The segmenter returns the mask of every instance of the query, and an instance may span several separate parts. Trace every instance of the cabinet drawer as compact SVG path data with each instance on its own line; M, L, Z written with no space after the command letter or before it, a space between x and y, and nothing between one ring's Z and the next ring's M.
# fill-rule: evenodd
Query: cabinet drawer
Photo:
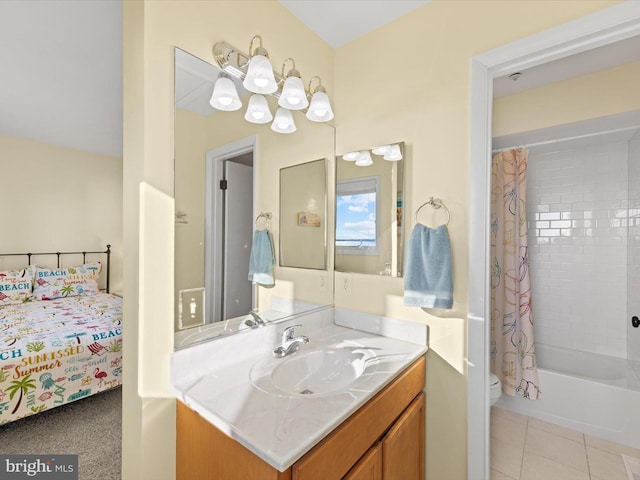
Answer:
M425 358L421 357L401 373L398 377L336 429L297 462L293 465L292 480L330 480L343 478L358 461L395 421L425 386Z

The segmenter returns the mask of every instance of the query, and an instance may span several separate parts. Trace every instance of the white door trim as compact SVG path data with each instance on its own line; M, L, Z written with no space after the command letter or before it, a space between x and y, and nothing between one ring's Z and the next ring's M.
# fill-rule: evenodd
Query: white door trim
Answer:
M522 69L528 68L634 36L640 35L640 0L629 0L614 6L475 56L471 60L470 103L470 168L469 281L468 345L467 452L467 480L483 480L489 478L489 321L489 229L491 137L491 116L493 96L493 78Z

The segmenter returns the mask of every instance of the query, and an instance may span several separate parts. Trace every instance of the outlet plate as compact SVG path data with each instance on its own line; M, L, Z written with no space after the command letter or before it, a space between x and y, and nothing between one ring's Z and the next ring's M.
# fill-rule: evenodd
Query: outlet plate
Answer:
M351 295L352 291L352 279L350 275L346 275L341 277L340 282L340 292L346 295Z

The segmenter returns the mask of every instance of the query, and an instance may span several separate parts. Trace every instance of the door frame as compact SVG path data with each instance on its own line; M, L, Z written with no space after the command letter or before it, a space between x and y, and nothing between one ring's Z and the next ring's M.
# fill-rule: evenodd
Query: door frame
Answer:
M489 378L490 297L489 278L489 223L493 85L494 78L552 61L632 37L640 34L640 1L627 1L472 57L471 62L470 101L469 236L468 302L467 343L468 382L467 387L467 480L480 480L489 478L489 425L490 417Z
M223 237L224 231L223 227L213 220L224 217L223 205L223 195L221 189L217 187L224 174L224 161L252 151L254 156L253 169L253 213L255 217L256 205L256 191L258 171L256 160L257 136L250 136L208 151L205 156L205 249L205 323L212 323L215 319L215 308L220 305L222 291L219 287L219 281L215 273L220 271L225 264L222 255ZM252 303L255 304L255 288L253 288Z

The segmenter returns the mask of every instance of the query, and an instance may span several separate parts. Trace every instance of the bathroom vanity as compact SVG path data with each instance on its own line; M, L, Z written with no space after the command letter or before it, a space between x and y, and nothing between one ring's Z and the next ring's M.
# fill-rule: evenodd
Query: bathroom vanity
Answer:
M403 372L400 376L351 416L306 454L282 473L235 440L228 436L181 402L177 403L177 480L198 478L282 480L347 479L351 480L384 479L424 480L425 396L423 391L425 375L425 362L423 356Z
M268 327L176 352L172 361L172 386L177 397L177 479L242 479L279 480L384 479L423 480L425 469L425 358L426 346L344 327L334 323L333 308ZM295 333L309 337L309 343L296 352L283 358L274 358L272 353L284 329L301 322ZM211 349L216 349L216 358L227 359L211 367Z

